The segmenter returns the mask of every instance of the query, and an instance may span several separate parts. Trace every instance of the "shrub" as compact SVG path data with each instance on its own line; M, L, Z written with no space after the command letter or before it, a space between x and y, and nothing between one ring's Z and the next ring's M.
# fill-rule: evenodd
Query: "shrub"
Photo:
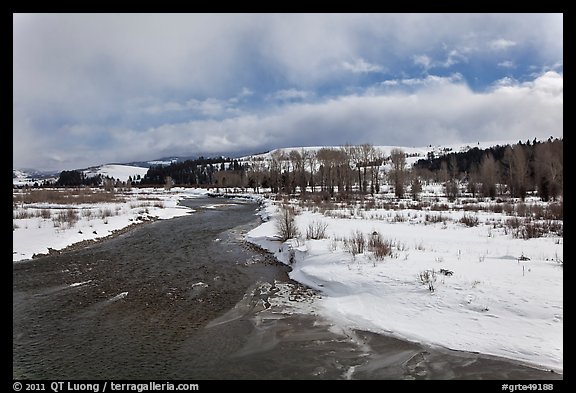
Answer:
M290 206L285 202L281 207L279 216L277 217L276 226L280 237L283 242L289 239L294 238L298 236L298 232L295 221L296 212L294 207Z
M435 211L448 211L450 210L449 206L445 203L436 203L432 205L431 204L430 210Z
M447 220L447 218L441 214L436 215L430 214L426 214L425 217L425 221L428 222L436 223L443 222Z
M358 230L352 234L350 238L344 240L344 246L353 256L364 253L366 242L365 238L362 232Z
M100 213L100 218L104 219L113 215L112 210L107 208L106 209L102 209L98 212Z
M420 282L424 285L427 285L430 292L434 292L435 290L436 274L434 270L430 270L425 270L419 273L418 277Z
M306 239L312 239L316 240L321 239L325 239L326 237L326 230L328 226L328 224L322 221L312 221L308 226L306 232Z
M530 219L525 219L523 223L520 219L508 219L506 225L512 229L512 234L514 238L524 239L527 240L533 238L537 238L545 236L547 234L551 234L563 237L563 223L559 221L548 220L546 221L533 221Z
M514 218L507 219L505 223L507 227L511 228L512 229L517 229L522 225L522 221L518 218L516 217L512 217Z
M44 219L50 219L51 217L51 211L48 209L41 209L39 213L39 216Z
M463 210L466 211L472 211L476 212L482 209L480 205L476 204L469 203L471 204L466 204L463 206Z
M368 250L372 252L377 260L383 260L387 256L392 256L392 241L388 240L384 240L379 232L374 232L370 238L368 245Z
M479 224L479 220L478 217L464 214L464 215L459 221L459 222L464 224L469 227L473 227L478 225Z
M69 228L72 228L79 220L78 212L76 210L72 209L65 209L67 210L60 211L57 215L53 220L55 222L55 226L59 226L63 224L67 224Z
M23 210L13 211L13 219L25 219L32 218L35 216L34 213L33 213L27 209L25 209Z
M502 213L503 209L503 207L501 203L496 203L498 204L494 204L490 205L490 210L495 213Z

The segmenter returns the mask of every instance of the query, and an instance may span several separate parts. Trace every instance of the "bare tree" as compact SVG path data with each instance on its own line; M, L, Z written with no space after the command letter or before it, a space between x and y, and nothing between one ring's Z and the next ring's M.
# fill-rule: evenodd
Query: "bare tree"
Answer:
M316 192L315 191L315 185L314 174L316 170L317 160L317 156L315 152L311 151L307 151L306 154L306 158L305 158L309 168L310 172L310 185L312 193Z
M374 194L374 192L379 193L380 191L380 182L379 178L380 172L380 168L383 162L383 156L382 152L374 147L372 147L371 152L370 162L371 168L371 193Z
M271 153L270 167L269 172L269 176L271 191L275 193L279 192L280 188L281 178L281 167L282 153L278 150L276 150Z
M457 180L455 179L449 179L445 184L445 191L446 195L450 201L453 201L458 197L459 193L459 184Z
M369 144L363 144L358 147L359 157L360 155L361 164L363 167L363 175L361 185L361 189L364 194L366 194L368 189L367 170L370 164L371 159L373 156L373 151L374 147Z
M248 182L249 186L253 188L256 193L260 193L260 186L261 186L265 171L265 166L263 160L253 160L250 166L248 176Z
M391 152L392 169L389 174L389 177L394 186L396 198L402 198L404 195L404 186L406 179L406 159L404 151L395 147Z
M508 183L512 197L519 197L524 201L528 189L529 171L529 167L527 158L524 149L521 145L516 145L513 147L508 147L505 152L504 160L508 165Z
M345 191L345 186L347 174L349 170L348 157L346 153L343 149L332 149L333 164L335 169L334 174L334 180L338 189L339 194L343 194Z
M491 152L488 152L483 158L480 165L480 178L482 185L482 192L485 197L495 198L497 189L497 180L498 174L497 169L497 165L493 157Z
M354 180L354 169L356 166L355 158L356 150L355 146L348 143L341 147L341 149L345 155L346 159L345 184L345 189L347 193L352 192L353 188Z
M448 165L446 161L442 161L440 165L440 168L438 174L438 181L441 183L446 183L450 178L449 170L448 169Z
M296 185L300 187L300 192L303 193L305 192L305 183L303 187L301 179L304 168L304 162L302 156L298 150L293 149L289 153L288 157L292 164L293 171L292 173L292 177L289 181L290 187L292 192L295 192Z
M300 160L299 167L299 171L297 180L297 184L300 188L301 194L305 194L307 190L307 185L308 181L307 177L306 168L307 157L308 151L307 151L303 148L301 148L299 160Z
M457 162L456 155L452 152L449 157L448 166L449 175L452 180L457 178L459 173L458 163Z
M561 143L553 142L549 141L548 143L541 143L536 146L535 157L535 166L536 184L538 189L538 193L542 200L547 201L551 198L555 199L562 193L563 185L562 170L563 172L563 156Z
M478 168L474 166L468 174L468 176L467 191L472 194L472 196L474 199L479 192L480 190L479 182L480 184L479 177L480 179Z
M330 193L330 197L334 195L335 178L336 177L335 170L335 163L337 158L335 154L334 149L328 148L321 148L317 153L317 157L321 165L320 170L322 191L327 191Z
M168 191L170 191L174 183L172 177L170 176L166 176L165 178L165 182L164 189Z
M103 187L105 191L109 191L114 192L114 179L107 176L107 177L103 179Z
M415 201L419 200L419 196L422 190L422 184L419 178L418 172L413 169L410 173L410 193L413 200Z

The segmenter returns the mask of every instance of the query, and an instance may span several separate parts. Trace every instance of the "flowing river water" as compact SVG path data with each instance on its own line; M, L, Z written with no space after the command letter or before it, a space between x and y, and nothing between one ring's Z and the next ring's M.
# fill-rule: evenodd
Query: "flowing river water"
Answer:
M82 249L13 264L13 379L187 379L542 379L561 379L562 376L500 359L474 354L435 349L364 331L336 332L330 323L314 313L290 313L290 303L312 303L316 295L288 278L288 267L278 263L270 256L247 245L242 236L259 223L254 203L235 200L196 198L181 202L197 211L187 216L147 224L115 238Z

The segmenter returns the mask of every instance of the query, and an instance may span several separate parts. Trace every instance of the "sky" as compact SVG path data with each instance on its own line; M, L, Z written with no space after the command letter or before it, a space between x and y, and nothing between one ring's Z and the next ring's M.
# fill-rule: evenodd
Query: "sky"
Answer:
M289 147L372 143L376 145L420 146L508 139L512 141L563 136L563 14L13 14L13 167L46 170L78 169L101 164L151 160L174 156L245 155L282 147Z

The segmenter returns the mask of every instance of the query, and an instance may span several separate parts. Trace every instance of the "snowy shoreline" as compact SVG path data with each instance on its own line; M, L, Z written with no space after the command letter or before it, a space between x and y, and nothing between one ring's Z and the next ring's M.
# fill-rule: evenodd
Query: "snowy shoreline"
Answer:
M453 211L441 213L452 218L450 223L426 225L414 221L418 214L414 211L401 211L397 214L412 215L404 221L358 218L342 218L328 217L303 209L295 219L301 235L311 223L322 221L327 224L328 239L317 240L291 239L283 243L278 240L275 220L268 220L247 234L246 239L271 253L280 261L291 266L290 278L322 293L318 308L323 315L345 329L359 329L388 335L405 340L457 351L475 352L507 359L537 368L563 373L563 267L557 260L563 258L563 249L558 238L517 239L493 229L487 224L469 228L456 221L464 213ZM399 245L394 256L378 261L368 252L351 257L340 240L357 230L369 235L376 230ZM436 289L433 293L418 281L418 273L429 269L437 273ZM268 199L260 214L269 218L278 214L278 206ZM486 223L493 218L490 214L478 215ZM448 276L438 274L441 269L454 273ZM522 261L520 255L530 259Z

